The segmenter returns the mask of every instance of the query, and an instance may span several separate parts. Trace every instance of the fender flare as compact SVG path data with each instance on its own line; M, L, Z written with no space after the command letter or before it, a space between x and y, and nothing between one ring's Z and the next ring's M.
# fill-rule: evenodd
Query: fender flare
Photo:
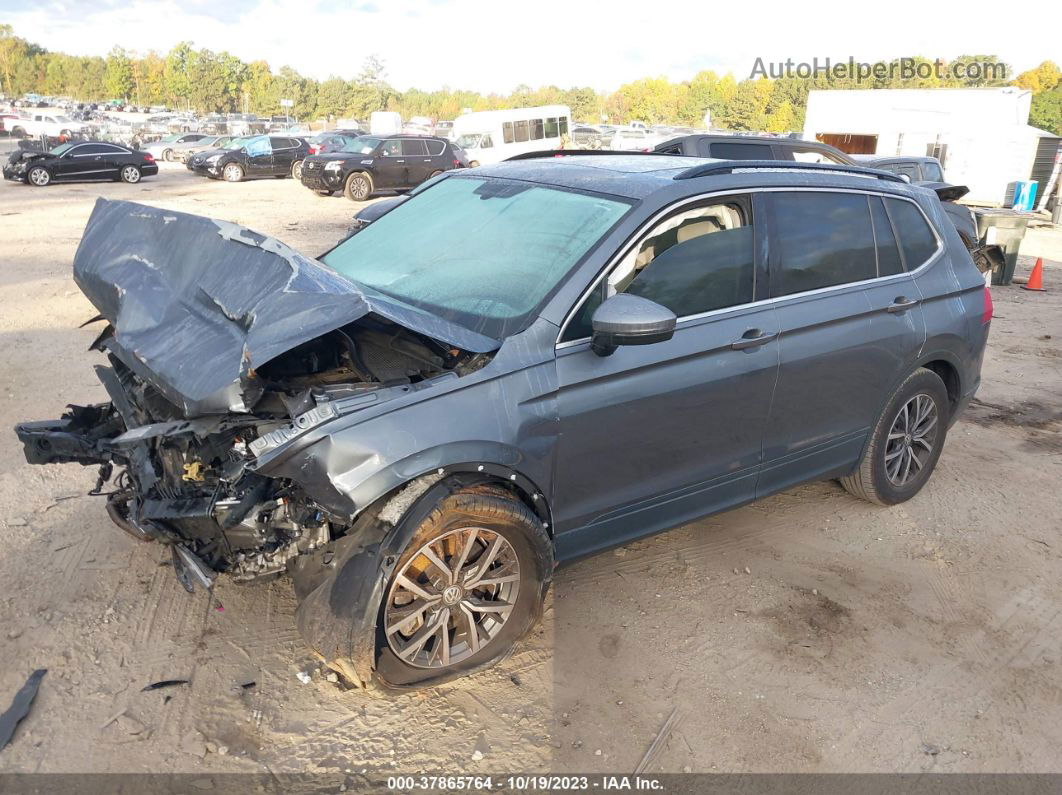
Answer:
M460 489L497 479L484 470L471 472L454 472L430 483L393 525L368 512L359 519L351 533L311 556L317 564L336 571L300 600L295 612L295 623L305 642L331 667L353 682L364 687L372 680L375 664L377 621L384 592L402 553L422 522L438 502ZM414 487L428 475L409 481L402 489ZM308 559L302 562L315 564Z

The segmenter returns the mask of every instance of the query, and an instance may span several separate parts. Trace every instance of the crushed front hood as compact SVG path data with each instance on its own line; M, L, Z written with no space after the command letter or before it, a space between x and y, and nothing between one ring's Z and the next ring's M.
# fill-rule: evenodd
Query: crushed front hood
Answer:
M297 346L372 313L437 340L475 353L495 350L500 343L352 283L324 265L293 250L277 240L232 223L128 202L98 199L74 259L74 280L115 331L104 346L135 372L156 387L188 415L249 410L244 397L256 368Z

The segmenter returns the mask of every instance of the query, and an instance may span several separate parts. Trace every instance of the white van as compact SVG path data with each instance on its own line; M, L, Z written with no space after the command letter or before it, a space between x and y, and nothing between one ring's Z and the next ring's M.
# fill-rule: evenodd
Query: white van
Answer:
M402 124L401 115L397 112L377 111L370 114L370 134L375 135L391 135L400 133L402 130Z
M466 152L472 167L499 162L519 153L562 148L562 139L568 140L571 127L571 112L567 106L555 105L506 110L475 112L460 116L453 122L452 141Z

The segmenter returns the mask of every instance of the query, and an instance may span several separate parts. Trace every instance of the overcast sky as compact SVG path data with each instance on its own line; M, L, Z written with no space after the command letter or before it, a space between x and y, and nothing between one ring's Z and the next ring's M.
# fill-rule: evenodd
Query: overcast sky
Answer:
M867 4L874 16L846 16L840 9L857 7L792 2L713 3L709 0L540 2L497 0L104 0L0 0L0 21L12 24L17 34L52 50L103 56L115 43L137 51L165 51L181 40L191 40L196 46L228 51L245 60L266 59L275 69L287 64L312 77L354 77L367 53L376 53L386 61L388 79L397 88L461 88L508 93L518 84L580 86L609 90L638 77L663 75L678 81L706 68L747 78L757 57L770 61L810 61L813 57L870 61L914 54L947 59L960 54L996 54L1020 72L1048 58L1061 59L1062 1L1000 5L997 10L978 12L976 3L934 5L923 0Z

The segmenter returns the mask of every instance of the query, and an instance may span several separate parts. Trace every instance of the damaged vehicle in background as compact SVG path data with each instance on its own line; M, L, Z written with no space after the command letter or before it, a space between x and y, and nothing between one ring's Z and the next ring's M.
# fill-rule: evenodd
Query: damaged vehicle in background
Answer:
M20 149L12 153L3 168L3 178L41 187L57 182L120 181L136 184L145 176L154 176L158 174L158 166L151 154L130 149L121 145L103 141L86 141L60 144L47 152L37 152L27 149Z
M106 323L90 348L106 356L95 370L110 400L15 428L31 464L74 462L99 468L96 486L114 523L134 538L167 544L176 574L187 589L209 588L220 574L242 582L287 572L293 579L299 632L328 665L355 683L395 689L430 686L495 663L507 655L538 618L555 566L811 480L838 478L855 495L886 506L908 500L926 484L944 445L947 429L975 393L991 315L989 293L933 193L865 168L702 160L663 155L548 155L442 175L316 260L235 224L124 202L98 201L74 260L74 279Z

